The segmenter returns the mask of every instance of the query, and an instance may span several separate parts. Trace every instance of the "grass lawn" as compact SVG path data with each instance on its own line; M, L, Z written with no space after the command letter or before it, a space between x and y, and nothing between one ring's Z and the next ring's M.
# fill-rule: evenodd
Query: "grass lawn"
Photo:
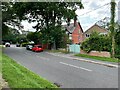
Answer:
M111 58L105 57L92 56L87 55L83 54L76 54L75 56L81 57L88 58L96 60L106 61L111 62L116 62L116 63L120 62L120 60Z
M10 58L4 54L1 56L0 54L0 59L2 56L2 71L3 77L8 83L11 89L12 88L45 88L43 89L48 88L48 90L51 88L51 89L53 88L57 88L57 86L53 84L41 77L35 74L22 66L18 64Z

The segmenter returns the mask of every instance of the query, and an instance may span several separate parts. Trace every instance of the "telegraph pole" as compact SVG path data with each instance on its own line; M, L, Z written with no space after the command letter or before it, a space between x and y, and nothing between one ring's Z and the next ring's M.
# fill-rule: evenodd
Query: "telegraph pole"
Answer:
M111 33L112 45L111 53L111 57L114 58L115 52L115 4L116 6L115 0L111 0L111 15L110 28Z

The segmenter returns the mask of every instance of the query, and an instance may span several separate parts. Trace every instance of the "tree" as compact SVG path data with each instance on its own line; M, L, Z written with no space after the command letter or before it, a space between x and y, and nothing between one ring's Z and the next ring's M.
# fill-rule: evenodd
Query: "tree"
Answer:
M15 26L19 27L20 30L22 28L20 22L20 21L17 15L14 13L13 4L12 2L2 2L2 36L7 35L9 33L9 29L8 25L14 26L15 28Z
M73 19L76 15L75 16L75 11L77 7L82 8L83 8L83 6L81 2L75 2L77 3L73 2L75 3L71 2L73 3L67 2L39 2L41 3L36 2L32 3L28 2L22 3L23 2L19 3L21 2L18 3L18 2L14 4L13 8L15 9L15 13L21 18L19 19L26 19L30 22L35 22L36 20L37 24L37 25L33 27L38 31L40 31L45 30L46 34L45 33L46 39L49 37L51 38L48 40L47 39L48 43L50 40L55 46L53 47L56 47L56 43L57 45L58 43L57 37L55 37L53 36L56 35L56 34L55 30L59 28L57 26L61 25L62 21L62 19L64 19L68 22L70 22L70 19ZM46 32L53 32L54 30L54 35L48 33ZM51 26L55 28L51 29ZM28 15L29 13L29 17ZM58 34L57 36L59 36Z
M35 2L15 2L10 5L12 5L11 9L12 7L12 17L13 15L16 19L18 23L17 25L20 25L20 21L23 20L27 19L30 22L37 22L36 26L33 27L37 30L35 31L40 31L45 30L46 34L46 38L48 37L52 38L49 40L53 40L50 42L54 42L54 45L59 43L58 42L58 41L56 37L54 36L56 35L57 37L59 33L53 35L52 34L48 34L47 32L51 32L51 31L55 33L57 33L54 31L57 31L59 25L61 25L63 19L67 20L66 21L66 22L70 22L70 19L72 19L76 16L75 14L75 10L78 8L83 8L83 6L81 2L39 2L41 3ZM13 20L15 23L15 20L11 19L10 18L11 23ZM51 29L51 26L55 28L53 29ZM61 30L60 28L59 30Z
M114 58L115 52L115 27L114 29L115 25L115 4L116 6L115 0L111 0L111 16L110 27L111 35L112 43L112 47L111 51L112 49L111 53L111 57Z
M119 40L120 36L120 26L117 22L117 26L115 36L115 57L120 59L120 38Z
M27 39L30 41L34 41L35 44L41 44L42 43L41 40L42 40L41 35L43 35L39 32L29 32L27 35Z

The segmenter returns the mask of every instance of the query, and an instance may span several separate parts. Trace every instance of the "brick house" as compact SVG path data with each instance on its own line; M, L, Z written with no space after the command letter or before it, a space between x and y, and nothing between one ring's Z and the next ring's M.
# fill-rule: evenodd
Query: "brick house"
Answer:
M75 22L70 24L69 26L65 25L64 26L66 30L67 35L68 33L69 38L72 42L72 44L78 44L82 43L83 39L83 30L79 22L75 21Z
M84 39L89 38L92 32L97 32L101 34L105 35L109 33L108 30L107 30L104 28L103 28L100 26L96 24L94 24L94 25L89 28L89 29L84 32L83 36L83 40L86 40Z

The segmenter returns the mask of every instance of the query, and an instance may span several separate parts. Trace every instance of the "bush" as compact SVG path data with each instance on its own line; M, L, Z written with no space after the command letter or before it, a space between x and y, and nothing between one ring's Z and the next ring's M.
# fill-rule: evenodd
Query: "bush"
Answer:
M115 59L116 58L120 59L120 55L115 55Z
M91 38L86 39L81 45L81 49L89 53L89 52L93 50L98 51L106 51L110 52L111 50L111 42L110 37L106 35L107 36L103 35L98 34L100 33L94 32L93 32L90 37Z
M115 50L115 57L120 59L120 45L116 45Z

